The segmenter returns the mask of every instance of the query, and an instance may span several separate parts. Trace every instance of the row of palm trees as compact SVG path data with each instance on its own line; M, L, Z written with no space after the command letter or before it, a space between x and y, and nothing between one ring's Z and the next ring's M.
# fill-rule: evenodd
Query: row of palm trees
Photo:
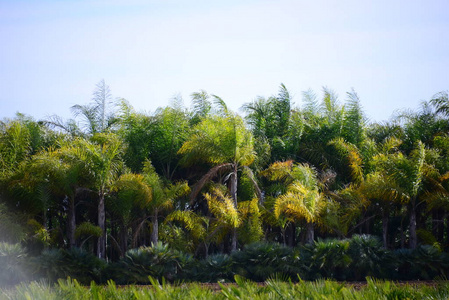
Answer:
M324 89L321 101L312 91L304 92L302 108L295 108L287 88L282 84L278 94L268 98L260 97L244 106L245 118L227 108L226 103L220 97L201 91L192 95L193 110L185 109L180 99L174 99L171 106L158 109L154 114L138 113L123 99L113 102L108 86L102 81L97 86L91 104L72 106L76 119L65 121L57 117L38 122L21 115L1 123L0 138L0 231L4 240L14 242L20 241L34 247L83 247L96 252L97 257L115 259L123 255L129 248L157 243L161 239L172 247L202 256L214 252L233 251L248 243L265 239L295 246L299 239L310 244L318 237L345 237L357 233L379 234L385 247L415 247L420 243L431 243L443 249L449 241L448 188L448 147L447 93L439 93L419 111L400 115L388 123L368 124L355 91L350 92L344 106L330 89ZM6 225L11 219L20 226L13 230Z

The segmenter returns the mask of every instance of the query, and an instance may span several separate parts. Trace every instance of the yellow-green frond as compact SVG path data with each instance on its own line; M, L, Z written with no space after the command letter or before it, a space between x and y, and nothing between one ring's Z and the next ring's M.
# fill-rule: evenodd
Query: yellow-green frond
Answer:
M282 215L284 215L294 221L305 219L308 222L316 222L325 205L324 196L316 190L311 190L298 183L293 183L289 188L287 193L278 197L276 200L274 207L274 213L277 219Z
M184 226L191 234L194 238L199 240L205 238L206 234L206 227L205 229L206 222L204 218L191 211L184 211L176 210L167 216L165 222L171 222L176 221L182 223Z
M115 181L111 189L119 194L119 198L126 199L130 199L127 201L133 201L137 204L142 208L146 207L150 203L152 199L152 191L151 187L146 184L142 175L129 173L121 175L118 180Z
M209 209L219 222L225 224L230 227L235 228L239 227L241 221L239 217L238 211L234 204L234 201L230 197L223 194L220 190L217 189L213 191L213 194L206 193L204 196L207 201Z
M293 163L292 159L287 161L279 162L275 162L270 165L267 169L261 172L261 175L273 181L280 180L285 180L285 179L290 177L291 171L292 165L293 167Z

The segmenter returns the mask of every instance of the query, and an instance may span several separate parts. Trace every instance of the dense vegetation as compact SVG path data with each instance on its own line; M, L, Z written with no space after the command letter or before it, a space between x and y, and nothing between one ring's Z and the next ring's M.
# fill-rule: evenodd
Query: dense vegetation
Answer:
M449 271L448 249L449 245L449 103L447 91L437 94L417 111L402 112L386 123L368 123L355 91L348 93L345 103L341 103L332 91L323 88L321 99L311 91L304 93L301 107L295 107L287 89L283 84L276 96L257 99L242 106L244 117L228 109L224 100L203 91L192 94L192 109L184 107L180 98L150 114L137 112L123 99L113 100L107 85L102 81L96 87L91 104L73 106L74 119L64 120L56 116L38 121L23 115L0 122L0 259L5 267L0 274L2 285L42 277L54 280L71 276L85 283L113 279L119 283L148 283L148 276L170 280L192 280L205 281L232 280L236 274L257 281L265 280L276 273L295 278L297 273L304 279L331 278L342 280L360 280L368 276L395 279L418 279L445 278Z
M87 287L81 285L75 280L59 280L58 284L53 287L48 284L34 282L28 285L20 285L15 289L0 291L0 299L43 299L47 300L56 299L179 299L316 299L412 299L446 299L449 295L449 287L447 283L441 282L433 286L427 286L423 284L415 285L401 285L368 279L366 286L360 288L331 281L303 282L295 284L274 278L269 280L263 285L258 284L240 277L236 276L236 285L228 285L220 284L220 290L215 290L198 284L178 285L174 286L152 279L152 287L130 286L118 288L112 280L105 286L99 286L94 283Z

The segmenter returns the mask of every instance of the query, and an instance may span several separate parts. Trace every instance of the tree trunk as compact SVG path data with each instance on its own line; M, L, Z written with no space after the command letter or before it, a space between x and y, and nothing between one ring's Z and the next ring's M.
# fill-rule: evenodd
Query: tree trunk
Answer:
M234 204L237 209L237 174L237 164L235 163L233 167L233 172L230 177L231 182L230 183L230 190L231 196L234 201ZM237 250L237 228L233 228L232 233L231 252Z
M128 229L126 225L124 224L122 224L119 234L120 238L120 240L121 256L123 257L127 250L128 234Z
M313 244L314 240L314 224L311 222L307 222L306 227L306 232L305 243L308 244Z
M444 244L444 212L442 209L438 209L437 212L438 218L436 226L437 228L437 234L436 236L438 241L442 244Z
M102 236L98 238L97 245L97 256L100 258L104 259L106 256L106 244L105 217L105 196L103 191L102 189L99 193L98 214L98 226L101 228L102 232Z
M410 212L410 222L409 226L410 234L409 242L409 246L411 249L415 249L417 246L417 242L416 223L417 225L416 218L416 214L415 199L413 199L409 206Z
M403 223L403 219L401 219L400 230L401 243L400 244L401 249L405 248L405 236Z
M158 243L158 213L157 209L156 209L153 216L151 217L152 221L152 230L150 240L151 245L154 246Z
M293 222L289 224L289 229L288 240L288 244L290 247L294 247L295 245L296 227L296 226Z
M231 249L231 252L233 252L237 250L237 228L233 228L232 231Z
M67 198L68 202L68 213L67 211L68 222L67 231L69 243L69 248L72 248L76 246L75 232L76 228L76 224L75 205L75 201L74 197L69 197Z
M283 243L286 247L287 243L286 238L286 228L285 226L281 228L282 237L283 239Z
M384 209L382 212L382 233L383 245L385 249L388 249L388 226L389 216L388 212Z
M434 209L436 208L432 209L432 222L431 220L432 227L431 232L432 230L432 235L438 239L438 228L437 224L439 223L438 209Z

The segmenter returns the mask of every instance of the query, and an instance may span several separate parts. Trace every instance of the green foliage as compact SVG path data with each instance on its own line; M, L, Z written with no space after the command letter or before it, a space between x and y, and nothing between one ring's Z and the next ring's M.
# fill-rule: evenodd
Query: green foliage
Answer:
M350 244L348 240L325 239L327 240L318 240L312 245L305 246L301 252L302 259L308 272L306 278L314 280L320 278L334 278L338 280L346 280L344 270L350 266L351 258L347 252Z
M215 254L211 255L204 259L196 261L192 264L186 269L186 279L190 281L209 282L213 283L214 282L232 281L234 273L234 261L232 257L226 254Z
M29 272L26 268L27 255L25 251L20 244L11 244L3 242L0 242L0 287L10 285L14 285L19 283L30 278Z
M122 259L111 266L108 273L111 274L113 279L122 284L133 283L149 283L148 275L149 276L160 279L164 278L171 281L181 278L184 267L191 259L191 256L169 248L165 245L159 242L151 247L144 247L128 250Z
M119 288L113 281L108 281L106 286L99 286L92 282L89 286L82 286L78 281L70 279L58 281L58 285L52 286L44 282L35 282L18 286L16 289L0 290L0 299L37 299L41 300L66 299L198 299L239 299L243 300L250 299L260 300L279 299L327 299L332 300L355 299L421 299L425 300L446 299L449 295L449 287L447 283L441 282L434 286L428 286L424 284L410 285L405 285L387 281L381 281L368 278L367 286L357 287L332 281L322 280L311 282L302 282L298 284L271 279L267 281L265 286L261 286L250 280L237 276L235 276L235 285L220 284L220 290L215 292L209 287L196 284L178 285L172 285L152 278L152 288L132 285Z
M384 270L389 266L386 262L391 263L392 261L387 251L383 248L381 243L378 238L368 235L355 235L350 238L347 254L352 259L348 269L350 275L347 276L354 280L363 280L367 277L384 278L388 270Z
M226 195L219 189L214 189L213 193L209 194L209 193L204 194L205 199L206 198L210 212L216 217L217 222L226 227L235 228L239 227L241 223L241 219L238 212L237 208L234 204L234 201L230 197Z
M176 224L169 224L163 223L159 228L159 238L163 243L168 245L171 249L187 253L194 254L195 249L198 245L198 241L193 238L192 235L188 234L184 228L184 227L180 226Z
M241 118L237 115L230 115L224 116L212 116L205 119L193 128L192 134L190 136L180 149L178 153L185 155L183 159L186 165L190 165L196 162L205 161L214 165L217 165L229 162L234 162L244 166L249 165L254 161L253 142L251 133L245 127Z
M262 218L258 203L258 199L254 198L253 200L240 202L238 204L238 209L241 220L242 218L242 223L238 229L238 236L240 241L244 244L248 244L260 241L263 237Z
M27 231L25 227L22 223L22 217L20 217L9 210L4 203L0 203L0 242L15 243L21 242L25 239Z
M83 238L87 238L92 237L96 238L101 237L103 233L100 227L95 225L90 222L83 222L77 226L75 233L75 237L78 239Z
M231 253L234 264L235 273L247 278L258 282L266 280L276 274L284 274L290 276L294 276L303 270L298 268L298 257L292 248L275 243L260 242L247 245L243 250Z
M91 281L102 282L102 273L107 264L102 260L90 253L78 248L72 248L67 250L59 249L54 249L44 250L41 255L32 259L31 263L34 268L37 275L52 281L56 281L57 279L70 277L75 279L84 284L89 284Z
M424 279L447 276L449 265L446 249L447 213L449 206L449 147L447 113L447 92L441 92L415 112L404 113L389 123L367 124L358 96L351 90L344 106L333 91L324 87L320 100L311 91L304 93L305 106L293 108L292 96L282 84L277 95L245 104L246 122L237 114L229 110L222 99L203 91L193 94L193 111L185 110L179 97L170 107L160 108L153 114L136 113L124 100L121 104L121 114L108 113L111 98L108 87L101 81L90 104L73 106L74 113L83 118L83 133L74 120L64 121L55 117L51 121L37 122L23 115L0 122L0 241L22 244L30 257L46 249L33 266L52 281L72 275L85 283L92 279L102 283L102 262L78 250L47 250L52 247L70 248L89 239L99 256L114 260L125 254L128 248L154 243L156 248L130 254L107 268L119 278L120 265L129 266L131 256L145 268L132 267L128 272L138 274L129 281L158 283L147 278L149 273L161 280L165 275L171 281L188 277L206 279L206 269L218 280L231 280L234 274L255 278L272 278L272 295L285 295L276 279L299 276L310 279L333 277L339 280L362 280L367 276L398 279ZM251 243L263 239L296 245L298 240L312 244L295 250L287 260L289 264L271 262L259 270L251 269L255 264L235 261L239 255L248 254L243 260L261 261L276 256L262 246L254 250ZM254 293L259 288L236 276L236 284ZM242 297L242 292L227 287L222 296ZM385 295L411 297L412 293L396 294L391 286L385 289ZM238 249L244 250L229 256L208 256ZM328 283L319 289L331 291L340 287ZM89 289L99 297L102 288L92 285ZM185 251L202 260L192 260L178 251ZM158 232L167 246L157 246ZM382 231L385 245L381 247L377 238ZM406 244L417 250L396 250ZM66 131L51 131L46 124ZM94 238L98 238L98 247L94 247ZM319 240L313 244L315 234Z
M209 219L205 217L200 216L192 211L188 210L184 211L179 210L175 210L166 217L164 223L169 224L164 227L165 230L161 232L161 239L168 243L171 248L187 252L191 252L202 242L208 242Z
M115 115L114 103L112 97L109 86L104 83L106 81L102 80L97 84L93 94L92 102L86 105L75 105L71 107L73 113L75 117L80 116L82 117L83 128L85 132L91 135L98 133L103 133L113 129L113 125L117 123L117 119Z
M449 258L447 254L439 251L441 250L429 245L418 246L416 249L399 249L394 252L394 257L397 264L397 276L402 280L409 280L417 278L428 280L439 278L447 278L448 276Z

